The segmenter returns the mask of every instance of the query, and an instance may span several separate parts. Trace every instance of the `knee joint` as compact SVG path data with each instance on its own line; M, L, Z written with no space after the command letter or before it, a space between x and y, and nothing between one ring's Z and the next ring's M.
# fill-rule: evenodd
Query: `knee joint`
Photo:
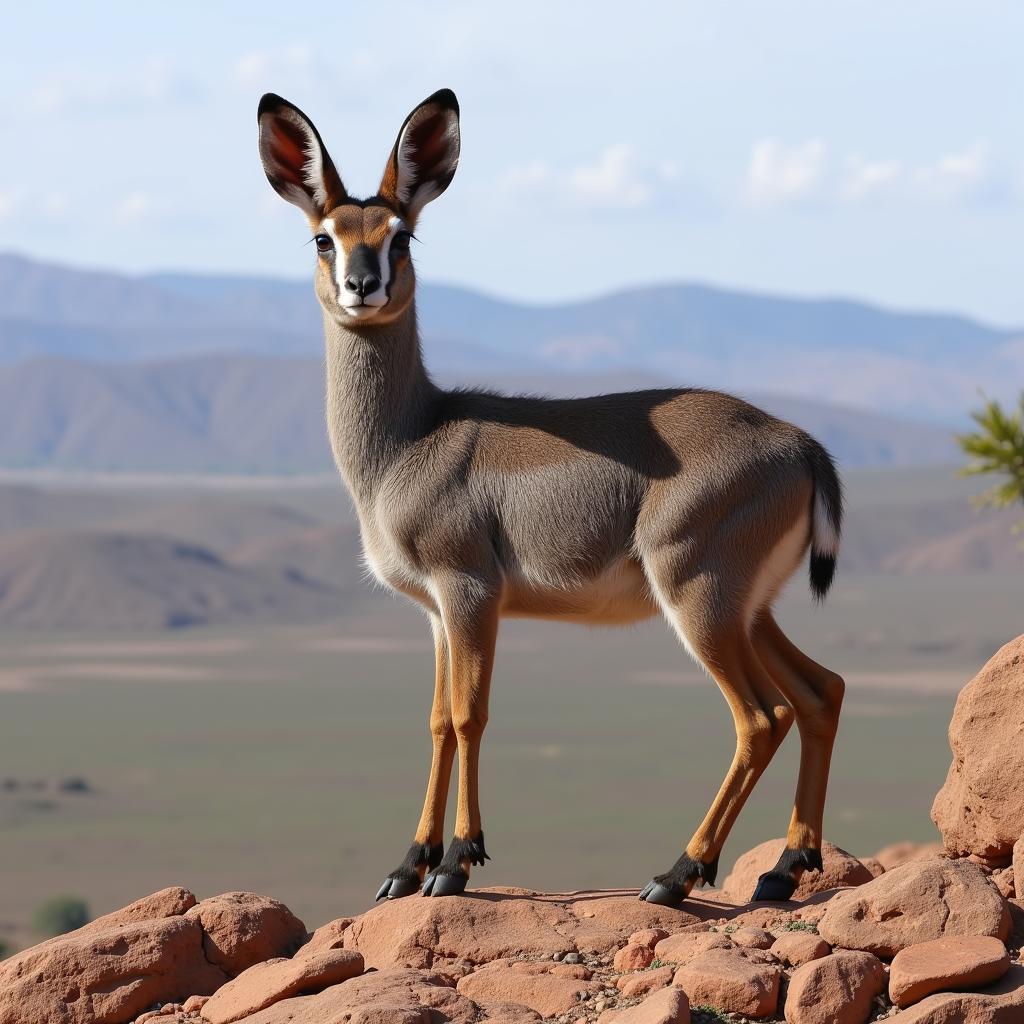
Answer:
M488 720L487 712L471 710L456 715L454 721L454 729L457 736L461 739L474 738L482 734Z

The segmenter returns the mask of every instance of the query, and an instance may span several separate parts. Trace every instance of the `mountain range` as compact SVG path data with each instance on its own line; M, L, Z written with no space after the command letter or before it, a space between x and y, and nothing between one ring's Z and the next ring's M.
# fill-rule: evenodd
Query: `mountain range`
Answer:
M979 389L1009 395L1024 377L1024 330L999 329L959 316L888 311L853 301L774 298L690 284L663 285L559 305L526 305L428 281L419 288L418 307L428 365L441 382L568 395L652 386L691 385L720 387L738 393L816 433L848 465L935 464L956 458L951 429L962 425ZM323 429L320 313L309 282L176 274L127 275L50 264L0 254L0 468L290 473L327 470L331 464Z

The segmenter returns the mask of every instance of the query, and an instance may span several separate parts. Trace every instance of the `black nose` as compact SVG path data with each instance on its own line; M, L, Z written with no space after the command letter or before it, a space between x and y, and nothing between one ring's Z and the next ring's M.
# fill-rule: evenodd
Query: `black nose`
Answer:
M345 286L348 291L356 293L358 296L363 297L376 291L380 285L380 279L378 275L372 272L358 274L349 274L345 279Z

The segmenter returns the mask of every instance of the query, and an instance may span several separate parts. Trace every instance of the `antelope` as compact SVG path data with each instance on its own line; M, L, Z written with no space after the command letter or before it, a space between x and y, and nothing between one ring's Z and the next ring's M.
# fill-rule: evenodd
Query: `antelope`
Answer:
M430 725L432 756L423 810L410 850L381 886L376 899L463 894L473 868L486 860L477 775L500 618L522 616L591 624L629 624L660 613L725 696L734 720L736 743L732 764L707 814L671 868L648 882L640 899L677 908L696 885L713 884L722 847L742 807L795 719L802 742L797 788L784 854L759 880L753 899L789 899L805 871L823 870L820 850L827 779L844 689L843 679L806 656L783 633L772 614L773 600L809 553L809 588L820 601L833 581L842 519L842 487L830 454L807 433L727 394L702 389L652 390L561 400L436 387L424 367L415 311L415 274L409 246L424 207L447 190L460 155L459 105L451 90L439 90L414 109L401 126L376 194L365 200L350 196L317 130L301 110L273 93L258 105L259 155L272 188L306 215L317 253L314 290L322 307L326 349L326 411L333 456L357 509L366 564L378 581L422 605L432 629L436 663ZM457 752L458 778L454 839L443 848L447 793Z

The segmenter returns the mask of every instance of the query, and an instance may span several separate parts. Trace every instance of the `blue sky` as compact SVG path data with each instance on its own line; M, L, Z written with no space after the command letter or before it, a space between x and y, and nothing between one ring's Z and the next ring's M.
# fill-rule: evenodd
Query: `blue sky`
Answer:
M247 4L30 4L6 11L0 70L5 102L0 111L0 248L79 264L137 271L167 268L303 276L313 259L303 218L269 190L255 154L255 107L262 91L279 91L313 116L351 192L373 192L401 119L415 103L441 85L455 88L463 107L463 159L454 184L423 216L417 260L422 275L524 300L553 300L594 294L622 286L683 279L797 295L849 294L889 305L963 311L998 324L1024 326L1024 128L1020 106L1024 93L1024 4L991 0L882 0L582 3L526 0L511 4L457 2L301 5Z

